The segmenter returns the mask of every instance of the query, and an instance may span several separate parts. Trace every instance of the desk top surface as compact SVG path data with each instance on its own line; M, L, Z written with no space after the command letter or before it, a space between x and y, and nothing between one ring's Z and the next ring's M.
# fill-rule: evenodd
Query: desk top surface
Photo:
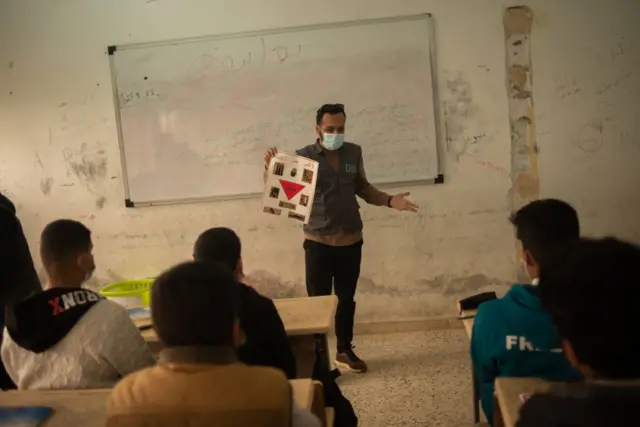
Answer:
M547 391L550 387L550 383L544 380L536 378L497 378L495 382L495 389L496 397L500 406L500 410L505 427L513 427L518 419L519 411L523 403L520 397L521 394L533 394Z
M71 427L75 426L92 427L103 427L106 423L106 403L111 390L107 389L94 390L18 391L0 392L1 406L24 406L35 405L52 407L54 411L42 427ZM290 380L294 398L301 407L311 410L313 399L313 381L309 379Z
M287 334L291 336L329 333L333 328L335 314L337 306L337 298L334 294L328 296L324 296L284 299L275 299L274 303L285 327ZM151 329L145 329L141 332L144 339L150 341L156 340L156 333Z

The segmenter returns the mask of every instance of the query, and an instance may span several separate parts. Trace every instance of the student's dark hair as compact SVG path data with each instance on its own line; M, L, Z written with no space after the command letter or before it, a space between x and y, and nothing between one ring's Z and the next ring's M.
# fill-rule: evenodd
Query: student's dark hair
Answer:
M54 263L66 261L82 253L89 252L92 244L91 237L91 231L84 225L78 221L67 219L62 219L51 222L47 225L41 233L40 252L43 264L46 266Z
M233 329L237 311L237 285L231 271L222 264L214 263L187 262L173 267L160 275L155 281L151 289L152 323L159 338L167 347L202 346L229 346L234 344Z
M221 227L216 227L207 230L200 234L195 243L194 248L194 258L196 261L209 262L218 262L223 264L233 271L234 271L241 256L241 241L235 232L229 228Z
M345 108L343 104L324 104L317 110L316 117L316 123L318 126L322 124L323 119L326 114L333 115L340 114L344 114L346 119Z
M629 379L640 378L640 364L637 359L640 352L640 339L638 335L639 320L636 308L640 299L640 287L637 282L637 273L640 262L640 247L612 238L599 239L581 239L556 249L541 268L539 291L543 305L550 315L561 337L570 343L579 362L590 367L601 378Z
M542 199L529 203L510 216L510 220L516 229L517 239L522 242L523 249L530 251L536 261L540 264L545 254L559 245L579 239L580 231L578 216L576 210L566 202L555 199Z

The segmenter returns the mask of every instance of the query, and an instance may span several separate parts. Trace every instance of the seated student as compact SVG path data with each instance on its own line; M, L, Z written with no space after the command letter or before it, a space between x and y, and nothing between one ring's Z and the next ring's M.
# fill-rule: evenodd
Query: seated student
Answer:
M258 366L251 367L238 362L236 353L241 333L237 317L238 287L231 271L221 264L189 262L179 265L163 273L157 278L151 291L153 327L165 348L161 351L158 365L128 376L115 387L108 401L108 426L126 427L143 425L149 427L172 426L267 426L320 427L320 422L314 415L300 408L293 399L291 388L283 372L274 368Z
M241 361L249 365L271 366L282 370L290 378L296 378L296 362L282 321L272 300L262 295L243 283L243 263L241 253L241 241L233 230L221 226L204 231L198 238L194 246L194 259L197 261L221 263L231 269L240 285L239 294L239 321L246 339L243 345L238 348L238 356ZM357 427L358 419L350 402L346 399L329 373L316 366L314 377L323 383L326 405L335 408L334 427Z
M58 220L47 225L42 233L40 253L49 279L44 291L40 291L14 304L8 305L6 311L6 331L1 353L8 373L19 389L67 389L112 387L122 376L156 363L139 331L133 324L124 308L114 302L103 299L100 295L81 287L95 269L90 230L80 223L72 220Z
M594 240L584 239L566 247L544 266L541 276L540 293L544 307L548 310L562 340L565 355L583 374L587 381L581 383L553 385L548 393L533 396L521 408L518 427L559 427L564 426L587 427L607 427L632 425L639 422L640 412L640 349L638 307L640 296L637 273L640 262L640 247L612 238Z
M15 205L0 192L0 329L0 344L1 346L4 327L4 310L6 305L19 300L34 292L41 290L41 285L33 263L28 244L16 213ZM16 387L7 374L3 364L0 359L0 390L16 389Z
M489 423L493 424L494 381L498 377L536 377L548 379L567 380L580 378L578 372L572 368L562 353L559 340L550 317L542 307L537 286L541 260L547 253L565 242L578 240L580 232L577 213L569 204L555 199L533 201L515 213L511 219L516 231L517 238L522 244L524 268L533 284L515 284L503 298L483 303L479 308L473 326L471 344L471 355L480 390L482 407Z
M227 228L220 227L210 229L202 233L198 238L194 246L193 256L196 261L211 262L218 262L223 264L235 273L236 279L240 284L238 313L240 324L246 339L245 343L238 348L238 356L241 361L249 365L271 366L280 369L290 378L296 378L296 362L282 321L272 300L263 296L250 287L242 283L243 273L243 266L241 254L241 242L235 232Z

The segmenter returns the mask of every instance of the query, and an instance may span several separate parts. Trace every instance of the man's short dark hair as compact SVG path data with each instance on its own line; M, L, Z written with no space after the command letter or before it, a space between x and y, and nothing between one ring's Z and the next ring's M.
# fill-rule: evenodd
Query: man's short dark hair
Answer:
M540 263L545 254L559 245L579 239L580 231L578 216L576 210L566 202L555 199L542 199L527 204L511 216L510 220L516 229L517 239L522 242L523 249L528 250L533 256L536 262Z
M622 379L640 378L640 364L637 359L640 352L640 339L638 335L639 320L637 310L640 293L637 277L640 264L640 247L614 238L582 239L567 245L555 251L541 271L539 290L543 305L549 313L561 337L570 343L579 362L590 367L599 377Z
M234 231L225 227L216 227L207 230L200 234L195 243L194 248L194 258L196 261L209 262L218 262L223 264L233 271L235 271L238 262L241 256L241 241Z
M44 265L47 266L53 263L64 262L76 256L90 251L92 243L91 238L91 231L84 225L78 221L67 219L62 219L51 222L47 225L41 233L40 253Z
M230 346L234 344L233 330L237 311L237 298L236 294L238 287L230 270L221 264L211 263L188 262L176 266L161 274L155 281L151 291L152 322L159 338L167 347L200 346Z
M333 115L340 114L344 114L346 119L345 108L343 104L324 104L317 110L316 117L316 125L320 126L324 117L326 114Z

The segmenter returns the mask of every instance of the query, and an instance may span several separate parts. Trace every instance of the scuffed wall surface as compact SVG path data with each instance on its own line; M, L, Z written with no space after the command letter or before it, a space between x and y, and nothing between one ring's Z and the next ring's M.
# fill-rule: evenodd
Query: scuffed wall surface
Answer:
M438 77L442 116L442 154L446 184L406 189L422 208L418 215L402 214L382 208L362 206L366 229L362 277L357 297L359 321L378 321L450 316L456 298L487 289L503 290L516 276L513 234L506 220L511 205L512 171L503 14L505 2L496 0L447 2L431 0L326 2L273 0L220 1L118 0L107 2L0 0L0 188L15 200L35 255L40 231L47 222L63 216L82 220L93 230L98 268L93 287L122 279L154 275L171 264L190 258L197 233L210 226L233 227L243 239L245 269L260 290L277 297L305 295L302 235L298 227L258 213L260 202L251 200L133 209L125 209L106 45L112 45L335 21L431 12L436 20ZM611 232L640 241L638 182L637 160L640 153L638 109L640 51L637 4L629 1L586 0L582 2L535 0L527 4L533 12L531 56L536 75L532 83L536 106L540 195L566 198L578 206L588 233ZM313 117L309 117L309 132L313 139Z

